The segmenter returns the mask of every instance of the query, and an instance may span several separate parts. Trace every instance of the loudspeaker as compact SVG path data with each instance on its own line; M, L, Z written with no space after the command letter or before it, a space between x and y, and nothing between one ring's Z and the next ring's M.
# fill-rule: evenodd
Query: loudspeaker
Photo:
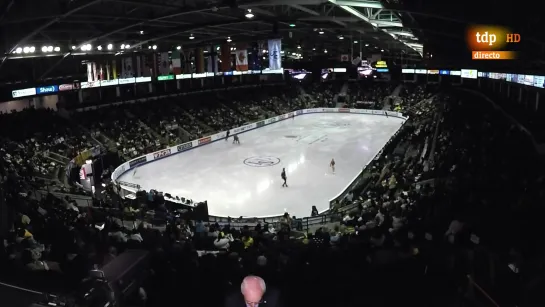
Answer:
M194 207L193 212L193 216L194 220L200 220L206 222L210 221L209 220L209 214L207 202L201 202Z

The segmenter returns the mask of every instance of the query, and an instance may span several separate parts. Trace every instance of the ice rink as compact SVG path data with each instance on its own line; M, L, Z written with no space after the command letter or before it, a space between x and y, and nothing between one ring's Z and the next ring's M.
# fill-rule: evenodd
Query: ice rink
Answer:
M366 164L378 153L388 140L402 126L403 120L399 118L370 115L331 113L317 113L299 116L240 134L240 145L233 144L231 137L228 142L222 140L138 167L136 175L131 170L118 179L141 185L144 190L154 189L174 195L187 197L197 201L208 200L209 214L217 216L251 216L262 217L278 215L288 212L293 216L310 216L312 204L320 211L327 209L330 201L346 188ZM283 188L280 176L282 168L286 168L288 188ZM334 175L329 168L331 158L336 160L336 171Z

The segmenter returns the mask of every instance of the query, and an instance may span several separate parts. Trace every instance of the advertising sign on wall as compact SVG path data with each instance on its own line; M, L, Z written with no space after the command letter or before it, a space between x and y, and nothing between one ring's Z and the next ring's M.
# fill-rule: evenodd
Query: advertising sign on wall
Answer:
M155 159L157 159L165 157L171 154L171 150L170 149L166 149L161 151L153 153L154 160Z
M204 137L206 138L202 138L198 140L198 145L203 145L211 142L211 137Z
M62 84L58 86L58 90L61 91L69 91L74 89L74 85L72 84Z
M36 95L36 88L28 88L24 89L21 89L12 91L12 96L13 98L17 98Z
M182 144L177 146L177 151L180 152L185 151L191 148L192 148L192 142L187 142L189 143Z
M59 90L57 85L52 85L50 86L44 86L36 88L36 93L39 94L44 94L55 93Z
M132 168L147 161L146 156L143 156L131 161L129 161L129 168Z

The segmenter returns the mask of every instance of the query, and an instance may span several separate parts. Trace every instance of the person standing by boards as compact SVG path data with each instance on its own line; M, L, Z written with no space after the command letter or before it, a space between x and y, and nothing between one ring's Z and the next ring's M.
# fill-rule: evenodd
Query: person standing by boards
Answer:
M226 142L228 139L230 134L230 130L227 130L225 140Z
M331 168L333 173L335 173L335 161L332 157L332 159L330 163L330 168Z
M282 185L282 187L288 187L287 182L287 178L285 170L285 168L283 168L281 175L281 177L284 182Z

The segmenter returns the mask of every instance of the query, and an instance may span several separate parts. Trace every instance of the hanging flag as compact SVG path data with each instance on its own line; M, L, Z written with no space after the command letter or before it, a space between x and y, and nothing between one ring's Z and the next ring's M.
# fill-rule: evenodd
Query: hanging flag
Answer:
M106 75L106 80L111 80L110 70L110 66L108 62L107 61L105 65Z
M169 75L170 73L170 62L168 52L163 52L159 54L158 61L158 71L159 75L164 76Z
M149 68L149 73L146 77L150 76L153 77L157 76L157 57L155 53L151 53L146 55L146 64ZM147 70L146 68L146 73L148 73Z
M196 48L195 51L195 69L196 73L204 73L205 71L204 51L203 48Z
M236 56L236 70L239 71L247 71L248 69L248 52L246 48L237 47Z
M139 55L135 57L135 67L136 65L135 73L135 77L139 77L143 76L143 62L140 55Z
M177 75L178 75L182 73L181 67L181 58L180 51L176 50L172 52L172 68L174 74Z
M118 79L117 70L117 65L116 60L113 60L112 63L112 79Z
M218 51L219 47L217 46L210 46L210 51L208 61L209 70L207 71L217 73L218 71Z
M250 70L258 70L260 69L260 65L259 54L260 54L259 49L259 45L257 42L253 42L252 45L252 51L250 57L249 66Z
M272 39L268 41L269 64L269 69L272 70L282 70L281 57L282 48L281 43L281 39Z
M213 67L213 51L212 46L207 46L206 49L206 56L205 60L206 64L206 71L209 72L213 72L214 68Z
M349 55L347 54L342 54L341 57L341 59L339 60L344 61L349 61Z
M103 65L104 64L100 63L98 69L98 80L104 80L104 72Z
M231 53L229 44L225 43L226 44L221 45L220 52L221 50L221 55L220 59L221 63L221 69L224 73L225 72L231 71L232 67L231 57Z
M129 57L127 58L122 59L122 78L127 78L134 77L133 67L132 58Z
M93 81L92 66L92 62L87 62L87 82L91 82Z
M93 77L93 81L97 81L98 79L98 77L97 66L95 62L93 62L92 65Z

